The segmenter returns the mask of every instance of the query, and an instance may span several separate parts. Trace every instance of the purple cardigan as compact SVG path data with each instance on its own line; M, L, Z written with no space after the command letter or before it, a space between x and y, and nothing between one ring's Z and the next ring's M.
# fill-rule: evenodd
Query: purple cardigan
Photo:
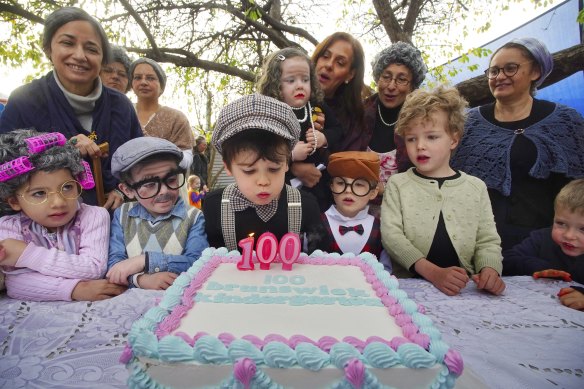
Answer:
M16 89L10 96L7 104L0 117L0 134L19 129L32 127L41 132L50 132L55 131L63 133L67 138L80 134L89 135L90 133L83 128L62 91L57 84L52 71L44 76ZM104 86L100 97L96 102L93 117L92 130L97 136L96 143L109 142L109 157L102 160L102 170L105 190L110 191L116 187L118 182L111 174L111 157L117 148L130 139L142 136L142 131L135 110L127 96ZM84 192L83 196L86 203L96 205L96 199L95 190Z
M54 301L58 300L71 301L71 294L79 281L104 278L107 265L110 223L109 214L104 208L80 204L76 217L65 226L60 228L53 240L44 228L37 225L21 212L0 218L0 241L9 238L23 241L28 244L14 267L1 267L6 274L5 280L8 296L16 299L38 301ZM33 230L42 232L36 234Z

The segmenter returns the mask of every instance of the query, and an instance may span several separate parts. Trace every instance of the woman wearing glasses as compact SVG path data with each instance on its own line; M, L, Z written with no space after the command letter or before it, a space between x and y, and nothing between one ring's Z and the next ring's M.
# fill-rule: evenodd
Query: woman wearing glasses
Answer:
M531 230L551 226L554 213L554 198L562 187L573 178L584 176L584 120L578 112L566 106L534 98L536 90L550 73L553 67L553 59L544 44L532 37L513 40L499 48L492 56L489 67L485 72L495 102L470 110L465 127L465 134L452 160L453 167L480 178L487 184L498 231L501 237L503 249L509 248L525 239Z
M6 276L7 293L11 298L36 301L81 300L90 301L106 299L121 294L126 288L101 279L106 271L110 225L109 213L103 208L84 204L78 201L82 188L84 168L79 153L73 145L66 143L63 135L59 133L40 133L29 129L14 131L0 135L0 209L8 215L0 218L0 269Z
M427 68L423 61L420 51L405 42L397 42L378 53L372 63L373 77L377 85L377 93L368 98L365 102L365 120L367 131L364 136L364 141L368 151L375 151L380 157L379 196L370 203L370 211L378 217L384 186L391 175L395 173L404 171L412 165L407 155L403 139L395 134L395 125L402 106L408 94L419 87L425 78Z

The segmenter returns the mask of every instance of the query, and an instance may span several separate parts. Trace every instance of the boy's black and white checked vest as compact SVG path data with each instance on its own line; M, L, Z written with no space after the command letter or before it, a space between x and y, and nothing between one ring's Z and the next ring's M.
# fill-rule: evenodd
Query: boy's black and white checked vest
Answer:
M233 195L233 191L235 190L236 184L230 184L223 191L221 202L221 224L225 245L228 250L238 250L236 239L235 226L235 215L229 200ZM299 190L288 185L285 185L287 194L288 212L288 231L295 233L300 235L300 231L302 222L302 218L301 195Z

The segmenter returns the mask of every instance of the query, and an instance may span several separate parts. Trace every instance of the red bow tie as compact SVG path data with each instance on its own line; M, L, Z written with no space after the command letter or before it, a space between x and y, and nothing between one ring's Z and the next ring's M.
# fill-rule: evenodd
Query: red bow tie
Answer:
M353 231L361 235L364 233L364 229L362 224L357 224L359 225L351 226L344 226L340 225L339 228L339 232L341 235L345 235L348 232Z

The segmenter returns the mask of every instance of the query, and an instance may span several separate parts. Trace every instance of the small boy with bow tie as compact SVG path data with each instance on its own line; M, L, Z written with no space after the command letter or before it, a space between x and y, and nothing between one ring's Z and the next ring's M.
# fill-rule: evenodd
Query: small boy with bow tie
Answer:
M211 143L221 155L227 174L234 177L235 183L207 194L203 206L203 211L206 221L206 230L209 243L211 247L226 247L230 250L238 250L237 242L252 233L257 237L266 232L271 232L279 239L288 232L298 233L303 241L304 250L309 253L317 249L326 250L328 236L320 218L320 212L317 201L311 194L300 191L285 184L285 175L289 167L291 151L298 140L300 132L300 125L290 106L273 98L258 94L253 94L241 98L225 106L220 113L212 137Z
M359 254L363 252L369 252L377 256L388 271L392 270L389 259L381 244L380 220L368 213L370 200L374 199L378 193L377 187L379 175L380 163L379 157L375 152L347 151L331 154L327 168L331 178L330 187L333 194L334 204L322 216L323 221L329 233L331 240L331 246L327 251L331 252Z

